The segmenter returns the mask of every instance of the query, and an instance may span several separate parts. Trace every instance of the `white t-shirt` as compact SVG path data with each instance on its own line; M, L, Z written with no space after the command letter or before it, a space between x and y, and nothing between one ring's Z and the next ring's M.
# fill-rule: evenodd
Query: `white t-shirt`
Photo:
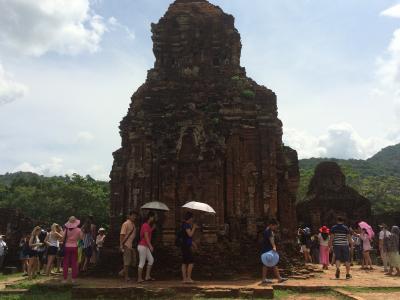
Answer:
M329 246L329 243L330 237L328 234L328 238L326 240L324 239L323 238L321 233L319 233L318 236L319 242L321 246Z
M2 240L0 242L0 256L3 256L4 254L4 252L6 247L6 243Z
M391 232L387 230L382 230L381 232L380 230L379 236L379 240L383 240L385 236L386 237L390 237L391 236Z

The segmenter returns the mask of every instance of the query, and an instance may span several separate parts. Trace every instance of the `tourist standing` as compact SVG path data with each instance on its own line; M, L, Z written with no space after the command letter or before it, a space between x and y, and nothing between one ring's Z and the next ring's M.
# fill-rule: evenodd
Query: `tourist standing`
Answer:
M4 235L0 235L0 270L2 270L6 255L7 251L7 245L5 241L4 240L5 236Z
M263 236L262 254L266 253L270 251L274 251L276 252L277 250L275 242L275 231L276 231L278 227L278 223L275 219L271 219L268 223L268 224L264 231ZM277 266L271 267L272 271L273 270L275 276L278 280L278 283L281 283L287 281L287 278L284 278L280 276L279 270ZM268 269L267 266L263 265L262 270L262 283L265 284L272 283L272 281L267 279L267 273Z
M41 232L41 227L37 226L33 229L33 230L30 236L29 243L30 250L29 250L28 271L28 275L29 279L33 279L37 274L39 270L39 265L38 248L43 245L40 241L39 236Z
M311 254L310 256L311 240L311 232L310 228L306 227L298 229L298 234L301 247L301 252L303 253L304 257L305 263L311 263L312 261Z
M39 262L38 269L38 275L40 275L41 270L45 271L47 262L46 252L47 248L45 241L46 238L48 233L47 232L42 226L42 228L38 237L39 237L39 241L41 245L37 247L38 259L38 264Z
M101 254L103 247L106 236L105 233L106 232L104 228L100 228L98 232L98 234L96 238L96 244L97 252L96 250L97 256L97 261L99 261L101 257Z
M120 249L123 254L123 269L118 273L123 276L126 282L130 281L129 274L129 266L135 267L137 259L136 253L133 245L136 235L136 229L135 222L138 214L134 211L130 211L126 221L122 225L120 233Z
M151 276L151 271L154 260L152 253L154 250L152 243L151 244L152 234L154 229L155 215L151 210L148 214L146 222L142 226L140 230L140 240L138 246L139 259L138 272L138 283L143 282L143 269L147 260L147 264L145 280L150 281L155 280Z
M192 277L192 273L194 266L193 248L197 246L193 241L193 237L197 228L198 228L197 224L194 224L194 216L192 212L186 212L181 228L182 236L182 243L181 247L182 257L182 267L181 265L182 277L183 283L193 283Z
M388 250L391 233L387 228L387 224L381 224L379 226L381 230L379 234L379 249L384 269L384 272L387 273L389 269L389 265Z
M310 252L313 264L319 264L320 258L319 260L320 253L320 249L319 234L314 234L311 238L311 243Z
M23 274L23 276L27 276L28 275L28 271L29 251L29 235L22 237L19 244L19 256L21 263L21 267Z
M54 261L59 250L60 239L61 241L63 237L62 233L62 229L58 224L54 223L55 224L52 224L50 233L46 236L45 243L46 243L48 247L47 252L47 260L46 275L49 276L51 275L51 271L53 267L53 265Z
M370 256L370 252L372 248L371 245L371 238L365 228L363 228L362 230L361 228L360 238L362 242L363 252L363 256L362 269L366 269L373 270L371 257ZM369 265L369 269L368 267Z
M318 238L320 247L319 256L319 261L322 266L324 270L328 270L329 262L329 242L330 238L329 233L329 228L326 226L322 226L319 230L320 234L319 232Z
M349 229L348 227L344 225L344 217L337 217L337 224L332 227L330 231L330 238L329 245L332 250L332 247L334 252L336 263L336 272L335 276L338 280L340 277L340 268L342 262L346 265L346 279L351 279L350 270L350 247L352 247L352 241Z
M82 229L83 235L83 261L82 271L87 271L93 254L94 236L93 238L91 224L89 220L83 225Z
M79 271L78 266L78 241L82 239L83 237L81 229L79 228L80 220L73 216L71 216L68 221L65 225L65 229L63 233L64 247L63 272L63 283L67 283L69 267L71 267L72 271L71 278L72 276L72 283L75 283Z
M397 276L400 276L400 265L399 244L399 240L400 230L398 226L393 226L391 232L388 248L388 258L390 267L389 272L385 273L388 275L392 275L393 273L393 269L396 269L396 274L393 275Z

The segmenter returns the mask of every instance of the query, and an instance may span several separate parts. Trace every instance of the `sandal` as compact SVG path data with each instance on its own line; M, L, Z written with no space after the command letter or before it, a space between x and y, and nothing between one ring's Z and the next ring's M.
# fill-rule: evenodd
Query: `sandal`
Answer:
M155 279L151 277L147 279L144 280L147 281L153 281L157 280Z

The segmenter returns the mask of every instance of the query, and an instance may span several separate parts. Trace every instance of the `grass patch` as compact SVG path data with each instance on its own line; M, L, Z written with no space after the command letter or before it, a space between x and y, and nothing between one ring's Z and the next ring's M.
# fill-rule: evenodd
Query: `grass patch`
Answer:
M347 286L345 287L341 287L340 289L350 292L359 293L383 293L400 292L400 287L351 287Z
M26 280L19 282L9 286L8 289L24 289L28 290L27 292L22 294L2 295L0 296L0 300L61 300L71 300L71 289L68 287L58 287L54 288L46 286L41 285L38 280Z
M5 281L9 279L17 278L22 276L22 273L16 273L14 274L6 275L0 274L0 281Z

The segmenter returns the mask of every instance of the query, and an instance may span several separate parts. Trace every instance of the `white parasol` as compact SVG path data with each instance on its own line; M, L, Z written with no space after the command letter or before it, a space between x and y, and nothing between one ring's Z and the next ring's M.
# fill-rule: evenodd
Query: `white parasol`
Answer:
M148 209L164 211L169 211L169 209L167 205L161 202L157 201L152 201L154 202L149 202L145 204L140 208L143 209Z
M194 210L202 211L204 212L216 214L215 210L209 205L205 203L198 202L192 201L193 202L189 202L182 206L184 208L186 208Z

